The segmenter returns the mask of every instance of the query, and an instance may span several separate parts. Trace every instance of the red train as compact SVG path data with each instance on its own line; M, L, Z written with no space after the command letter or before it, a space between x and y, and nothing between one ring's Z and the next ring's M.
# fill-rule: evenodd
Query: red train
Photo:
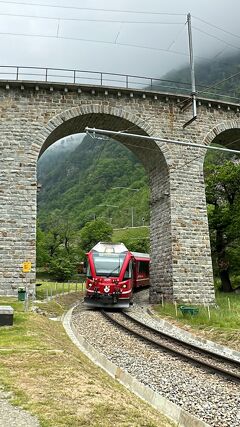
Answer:
M148 254L133 252L129 251L123 243L106 243L100 242L92 248L88 254L88 262L86 286L86 294L84 300L86 305L94 307L127 308L131 304L133 296L133 289L149 285L149 268L150 258Z

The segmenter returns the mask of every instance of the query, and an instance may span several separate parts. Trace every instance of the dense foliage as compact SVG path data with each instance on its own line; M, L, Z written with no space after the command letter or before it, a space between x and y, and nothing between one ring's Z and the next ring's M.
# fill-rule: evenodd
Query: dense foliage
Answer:
M57 216L72 223L79 231L89 220L101 218L110 223L115 227L131 226L133 208L134 225L142 225L142 217L146 226L149 222L149 213L148 204L149 194L147 177L142 166L131 152L122 145L114 141L98 141L86 136L82 142L73 152L64 152L61 145L58 150L52 150L39 160L38 171L38 180L42 186L38 199L38 213L39 223L43 231L47 226L50 214ZM140 191L133 191L116 187L136 188Z
M207 158L205 164L205 174L206 194L208 206L208 214L211 244L213 260L214 271L219 274L221 281L221 289L227 292L232 291L232 285L230 276L239 274L240 248L240 162L232 156L230 160L226 158L226 155L211 156L211 153Z

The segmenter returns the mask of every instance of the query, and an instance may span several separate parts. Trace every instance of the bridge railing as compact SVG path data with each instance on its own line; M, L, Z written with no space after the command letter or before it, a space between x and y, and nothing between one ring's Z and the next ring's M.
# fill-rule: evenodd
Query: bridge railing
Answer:
M146 91L150 91L176 94L176 93L189 96L191 93L191 84L189 83L157 78L133 75L125 75L116 73L100 72L96 71L56 68L47 68L31 66L27 67L21 66L0 66L0 80L21 81L43 82L52 83L71 84L108 87L135 89ZM212 98L232 102L239 103L239 97L235 94L228 95L219 93L219 90L209 92L203 85L198 85L198 89L201 93L201 97Z

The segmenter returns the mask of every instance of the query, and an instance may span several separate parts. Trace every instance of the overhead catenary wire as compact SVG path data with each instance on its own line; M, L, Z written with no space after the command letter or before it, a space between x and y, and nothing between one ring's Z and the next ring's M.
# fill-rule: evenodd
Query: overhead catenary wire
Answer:
M194 25L193 28L197 31L210 37L216 39L216 40L221 42L230 47L235 48L235 49L240 50L240 47L232 44L232 43L226 41L219 37L209 33L208 32L203 30L199 28Z
M218 147L202 145L198 144L190 143L182 143L182 145L180 141L163 140L165 139L160 138L161 141L168 142L175 144L180 143L180 145L185 146L183 145L193 146L193 147L197 145L198 147L199 148L216 150L230 153L231 154L240 154L240 151ZM203 155L198 155L186 162L178 166L171 168L171 172L174 173L182 169L197 160L202 159ZM158 148L153 148L140 145L133 144L127 143L128 148L129 147L140 148L144 148L144 150L146 150L158 152ZM149 137L141 135L133 134L128 134L134 137L138 137L146 139L158 140L158 138L156 137ZM118 134L127 135L124 129L120 131L108 131L110 132L116 136ZM240 138L238 138L233 141L228 142L230 143L225 144L226 147L231 145L237 142L240 142ZM96 138L95 134L95 130L97 133L97 129L92 128L93 134ZM90 128L86 128L87 132L90 136L91 134L88 130L92 129Z
M201 22L208 25L225 33L232 36L240 39L240 36L233 33L227 30L215 25L216 24L213 24L203 19L193 15L191 16L195 19L196 19Z
M198 94L204 93L206 90L211 89L229 80L238 76L239 74L240 76L240 72L238 72L225 78L220 81L215 83L216 84L211 85L200 91L198 91Z
M112 131L103 129L93 128L86 127L85 130L86 132L102 134L102 135L123 136L148 140L153 141L157 141L169 144L173 144L195 148L198 148L207 150L207 149L220 151L233 153L238 154L240 154L240 150L229 149L201 144L197 144L190 141L183 141L167 139L156 136L151 136L128 133L127 133L120 131Z
M44 15L19 14L13 13L4 12L0 12L0 16L17 17L23 18L40 19L56 21L72 21L87 22L112 23L133 24L164 25L182 25L184 24L183 20L182 22L170 22L164 21L166 22L160 21L143 21L129 20L123 21L123 19L118 19L88 18L66 17L59 17L61 16L52 17Z
M56 5L52 5L41 3L33 3L16 1L12 1L0 0L0 3L11 4L16 5L20 5L35 6L51 8L66 9L77 10L98 11L105 12L126 13L134 14L153 15L177 16L184 16L187 14L179 13L155 12L143 11L130 10L114 9L98 8L84 7L76 6Z

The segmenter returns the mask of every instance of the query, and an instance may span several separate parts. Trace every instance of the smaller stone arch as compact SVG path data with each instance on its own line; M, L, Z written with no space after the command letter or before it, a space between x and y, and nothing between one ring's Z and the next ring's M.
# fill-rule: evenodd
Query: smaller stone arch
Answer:
M228 148L236 149L240 149L240 121L238 118L237 120L225 121L218 124L210 130L203 140L203 145L209 145L213 143L219 144L224 146L228 146Z

